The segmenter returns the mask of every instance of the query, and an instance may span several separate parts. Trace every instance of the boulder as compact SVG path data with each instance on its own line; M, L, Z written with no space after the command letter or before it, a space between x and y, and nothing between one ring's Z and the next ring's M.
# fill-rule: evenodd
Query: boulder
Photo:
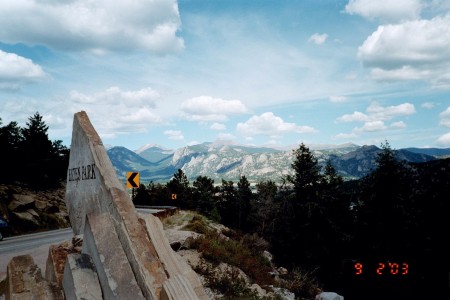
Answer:
M66 300L83 300L81 299L99 300L103 300L102 292L94 264L91 257L86 254L74 253L68 255L64 270L64 278L62 283L64 290Z
M321 293L315 297L315 300L344 300L344 297L337 294L338 293L332 292L323 292Z
M29 209L26 211L20 211L22 212L15 211L12 213L16 218L21 220L22 221L29 222L34 224L37 226L41 225L40 224L39 214L33 209Z
M35 208L34 204L36 200L33 196L29 195L15 194L13 194L12 199L7 208L11 211L23 211L31 208Z
M105 213L103 214L88 214L84 228L82 253L89 254L96 268L99 280L103 293L105 299L145 299L137 283L124 250L122 247L109 215Z
M5 294L7 299L35 299L58 300L64 300L64 293L57 285L48 281L43 278L40 268L35 264L33 258L29 255L20 255L12 258L7 267L7 286Z
M49 252L46 264L45 277L47 280L56 284L62 288L62 283L63 275L67 257L70 254L77 253L81 253L82 240L82 236L74 236L71 240L63 242L57 245L51 245L49 248Z

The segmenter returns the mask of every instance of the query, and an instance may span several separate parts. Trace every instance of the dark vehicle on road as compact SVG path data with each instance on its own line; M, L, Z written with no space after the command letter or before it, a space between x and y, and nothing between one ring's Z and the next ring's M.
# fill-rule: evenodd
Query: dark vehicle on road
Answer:
M1 217L0 218L0 241L3 240L2 230L4 230L8 227L8 223Z

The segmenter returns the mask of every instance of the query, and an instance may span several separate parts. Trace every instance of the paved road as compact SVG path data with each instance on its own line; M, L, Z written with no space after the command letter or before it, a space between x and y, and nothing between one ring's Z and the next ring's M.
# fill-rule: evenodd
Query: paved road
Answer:
M70 240L73 235L71 228L55 230L44 232L4 238L4 240L0 242L0 282L6 277L7 265L12 258L16 256L28 254L32 256L36 264L40 267L42 272L45 273L45 266L48 255L48 247L53 244L58 244L66 240Z

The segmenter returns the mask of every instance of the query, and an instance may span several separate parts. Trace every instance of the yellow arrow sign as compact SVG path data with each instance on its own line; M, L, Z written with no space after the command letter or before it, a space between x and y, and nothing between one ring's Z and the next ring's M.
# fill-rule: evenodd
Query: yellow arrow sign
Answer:
M126 175L127 180L126 185L127 183L127 188L135 188L139 187L140 183L139 181L140 179L139 173L137 172L127 172L127 177Z
M177 198L177 194L172 194L171 197L172 200L176 200Z

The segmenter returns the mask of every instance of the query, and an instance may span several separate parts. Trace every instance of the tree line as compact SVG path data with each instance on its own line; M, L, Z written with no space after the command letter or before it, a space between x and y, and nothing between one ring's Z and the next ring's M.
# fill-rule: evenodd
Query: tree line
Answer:
M377 157L377 165L373 172L358 180L344 181L329 161L322 169L308 147L302 143L298 149L293 150L293 174L281 178L280 182L268 180L257 183L255 193L250 187L250 183L244 175L236 182L222 180L221 185L214 185L214 180L200 175L191 183L180 168L167 184L151 183L136 188L134 200L135 205L171 205L186 209L193 209L227 226L245 233L258 235L267 241L277 263L291 269L300 268L316 276L323 283L325 288L343 293L350 299L357 299L364 292L366 299L384 297L388 294L415 299L425 299L434 293L438 295L448 295L449 258L449 245L443 243L447 236L450 190L450 158L422 164L408 163L397 159L387 140ZM390 265L395 269L382 272L380 278L375 278L375 267ZM397 275L399 266L410 269L402 272L411 272L402 279ZM354 267L358 262L368 276L355 276L360 270Z
M9 183L17 181L31 185L41 189L51 186L57 186L66 177L69 155L69 149L63 145L61 140L51 141L48 136L48 127L43 120L42 116L37 111L34 115L29 117L25 127L20 127L16 120L4 125L0 117L0 146L2 150L2 154L0 157L0 163L2 167L2 172L0 172L0 183Z
M366 299L386 296L384 288L397 291L399 298L423 299L448 296L449 261L448 230L448 215L450 211L450 159L442 159L420 164L408 163L397 159L388 142L382 144L375 171L358 180L344 181L329 161L322 169L308 147L302 143L298 149L293 150L292 174L281 178L277 182L272 179L259 182L253 192L247 177L242 175L238 182L223 180L219 186L206 176L199 176L191 183L180 168L166 184L151 182L136 189L133 201L136 205L168 205L195 210L210 218L238 231L259 236L268 242L276 263L291 269L299 268L316 276L326 289L340 292L350 299L353 292L372 291L364 295ZM43 189L66 179L69 151L60 140L52 141L48 138L48 127L38 112L28 119L26 126L21 128L16 121L5 125L0 121L0 146L2 150L0 183L23 182ZM385 277L387 283L383 286L379 278L350 276L345 262L350 262L350 273L363 270L353 268L358 261L363 268L382 260L387 264L408 263L411 272L408 281L402 281L397 277Z

